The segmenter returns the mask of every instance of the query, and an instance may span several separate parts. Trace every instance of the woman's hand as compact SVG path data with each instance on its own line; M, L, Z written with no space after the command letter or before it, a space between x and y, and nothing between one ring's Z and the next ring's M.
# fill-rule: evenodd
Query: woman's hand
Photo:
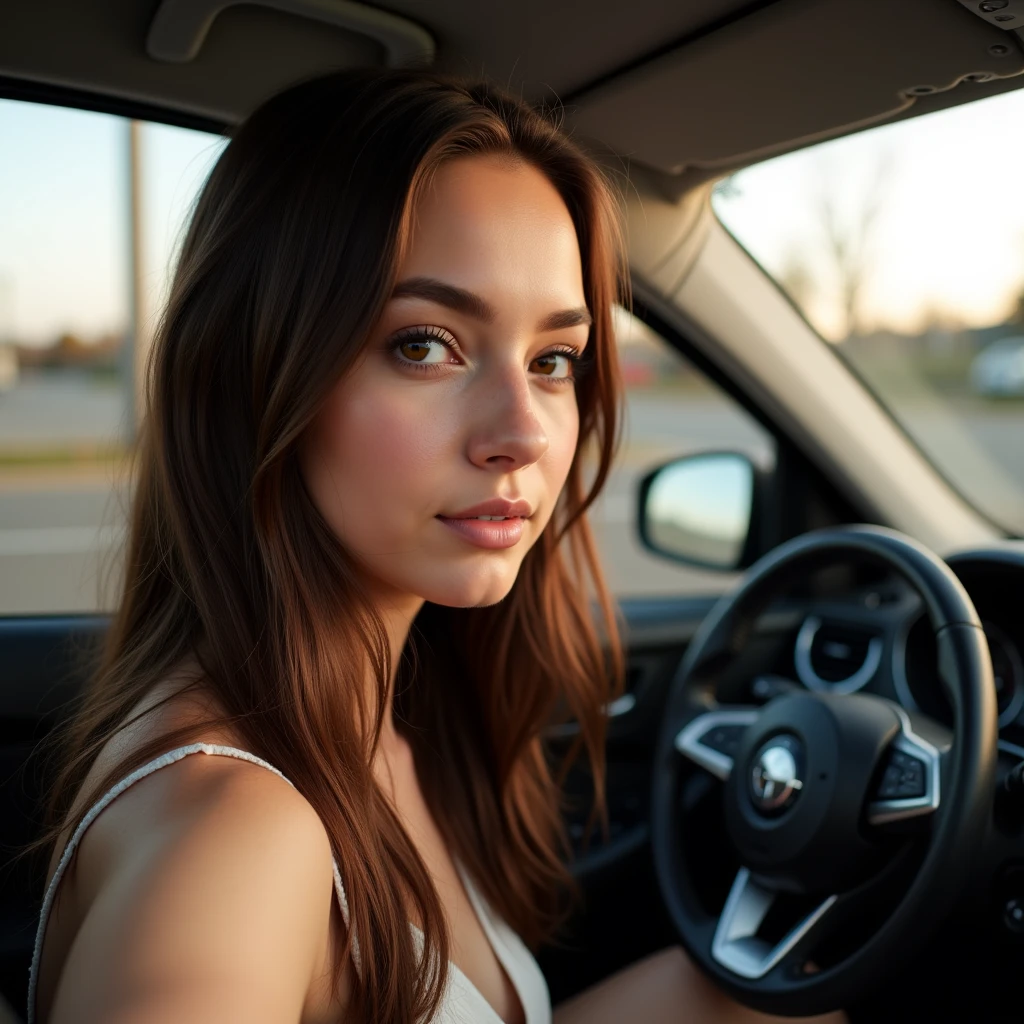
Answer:
M698 970L680 947L671 947L635 963L557 1007L553 1015L554 1024L619 1024L627 1020L641 1021L645 1024L768 1024L789 1019L763 1014L740 1005L719 990ZM808 1024L848 1024L845 1013L838 1011L832 1014L802 1019Z

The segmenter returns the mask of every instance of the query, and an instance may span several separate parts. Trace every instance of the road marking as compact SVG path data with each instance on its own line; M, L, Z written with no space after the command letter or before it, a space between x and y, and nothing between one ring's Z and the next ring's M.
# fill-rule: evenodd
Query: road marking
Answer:
M13 556L85 553L96 550L113 547L123 539L124 526L104 526L100 527L55 527L0 529L0 557Z

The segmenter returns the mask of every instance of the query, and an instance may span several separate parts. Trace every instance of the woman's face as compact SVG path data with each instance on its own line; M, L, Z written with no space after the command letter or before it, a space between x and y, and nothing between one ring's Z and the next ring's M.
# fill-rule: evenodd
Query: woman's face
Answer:
M534 167L487 156L458 158L443 165L414 208L410 241L393 294L356 367L335 388L301 445L302 473L313 500L346 549L360 561L376 594L401 603L413 599L460 607L491 605L509 593L524 557L546 526L575 456L579 425L571 356L584 352L589 332L578 241L570 214L554 186ZM527 511L511 509L505 523L463 519L476 505L496 499L525 504Z

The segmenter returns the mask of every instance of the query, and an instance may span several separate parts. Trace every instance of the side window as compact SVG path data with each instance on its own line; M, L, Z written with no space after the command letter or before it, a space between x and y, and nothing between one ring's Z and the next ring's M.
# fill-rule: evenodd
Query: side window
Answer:
M747 453L759 463L774 463L775 441L746 411L644 323L624 310L617 310L616 333L627 392L626 423L617 465L590 516L610 587L618 597L716 593L724 591L736 579L736 575L704 571L654 555L640 545L636 521L638 482L653 468L676 457L703 451L735 450Z
M73 109L0 99L0 150L10 158L0 161L0 616L108 610L111 603L111 559L123 530L126 492L125 465L134 437L135 380L166 288L183 222L198 190L224 143L219 136Z
M105 611L112 607L117 566L112 562L123 531L127 499L126 461L134 440L138 372L169 282L180 236L195 197L226 141L216 135L72 109L0 99L0 151L19 154L0 169L0 616ZM620 596L718 591L729 585L730 576L691 569L654 556L640 547L635 524L637 482L652 466L680 455L701 450L736 448L771 459L773 440L739 407L640 321L620 310L616 330L628 392L626 428L619 463L591 516L612 589Z

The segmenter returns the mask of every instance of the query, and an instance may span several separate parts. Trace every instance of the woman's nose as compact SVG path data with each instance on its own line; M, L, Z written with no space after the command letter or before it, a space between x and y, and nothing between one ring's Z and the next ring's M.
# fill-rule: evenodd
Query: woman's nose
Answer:
M525 370L513 370L500 373L492 386L480 390L472 399L478 405L473 414L473 425L468 444L468 454L471 461L483 468L500 464L504 471L512 471L537 462L549 448L549 438L536 410L536 400Z

